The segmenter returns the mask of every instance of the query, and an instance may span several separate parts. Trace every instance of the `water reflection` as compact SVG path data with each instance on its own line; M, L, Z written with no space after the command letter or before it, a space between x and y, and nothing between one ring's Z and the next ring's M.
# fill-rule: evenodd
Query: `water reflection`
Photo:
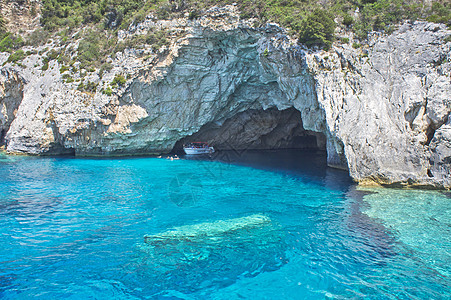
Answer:
M318 183L328 188L339 190L347 189L349 185L353 183L352 180L346 171L336 169L327 167L327 153L324 151L295 149L285 149L283 150L254 150L232 151L220 151L216 152L211 155L184 155L183 158L188 160L205 161L218 161L226 164L222 167L227 169L227 164L232 164L246 166L270 171L296 177L308 182ZM213 176L219 176L215 173L212 173ZM208 164L203 166L208 169Z

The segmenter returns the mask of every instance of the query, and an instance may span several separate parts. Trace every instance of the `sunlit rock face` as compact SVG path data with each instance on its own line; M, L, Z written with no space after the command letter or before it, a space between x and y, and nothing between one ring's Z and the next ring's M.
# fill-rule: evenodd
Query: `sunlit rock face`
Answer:
M327 129L323 111L317 103L313 77L304 60L305 53L288 38L280 27L274 25L261 29L254 29L245 22L241 22L234 7L212 9L206 16L197 21L178 20L165 25L183 31L182 37L173 41L165 53L143 58L130 52L117 55L114 71L118 73L129 72L130 80L111 97L97 93L93 95L78 92L63 83L57 66L51 66L43 78L36 78L30 73L25 74L31 86L43 86L40 91L29 89L12 130L8 134L8 150L12 152L41 153L71 149L78 155L158 154L172 151L177 141L194 134L208 124L219 124L245 111L255 110L276 112L291 108L297 111L297 120L292 124L275 124L286 121L266 113L267 119L262 122L271 123L267 129L260 129L254 124L254 131L241 136L253 134L257 140L277 127L283 136L274 136L261 144L238 140L232 141L237 147L240 142L257 149L290 147L290 143L280 141L290 139L290 126L301 124L299 130L325 136ZM34 132L33 138L25 142L23 138L29 132ZM104 75L104 82L111 81L115 73ZM333 137L329 134L328 141L334 141ZM148 24L150 30L156 24ZM147 29L140 27L140 33ZM280 130L285 126L288 130Z
M351 45L337 44L329 51L309 51L299 46L276 24L254 29L250 21L240 20L239 13L233 5L222 8L213 8L198 20L178 19L160 22L149 17L142 23L120 32L120 38L164 27L173 32L170 45L159 52L129 49L117 54L112 63L114 68L100 78L96 72L89 74L88 79L99 84L98 92L90 94L77 91L75 83L64 83L57 61L52 61L48 71L42 72L34 66L41 66L40 55L30 55L23 61L24 69L7 63L4 68L14 70L24 79L23 98L5 137L8 151L34 154L57 153L73 153L77 155L128 155L169 153L186 141L198 139L213 143L220 149L262 149L315 147L327 150L328 165L349 170L350 175L359 182L405 185L424 185L451 188L451 147L449 115L451 110L450 60L451 44L443 41L451 32L441 25L424 22L406 23L390 36L371 36L369 45L355 50ZM106 87L118 73L129 79L110 96L100 93L100 86ZM299 144L299 137L305 137L303 146ZM0 57L1 64L7 57Z
M318 55L313 57L324 70L315 76L318 99L324 106L328 125L344 144L345 152L351 176L361 182L375 182L385 184L421 184L451 187L451 171L450 157L451 157L449 116L451 111L451 86L450 82L451 68L451 43L445 43L443 39L451 33L445 26L424 22L417 22L413 24L406 23L390 36L376 36L371 39L369 47L358 51L351 50L348 46L336 47L334 53L337 60L326 59Z
M283 139L290 139L290 131L279 130L282 136L267 142L257 142L281 123L288 121L280 117L278 112L290 108L298 112L295 123L302 124L300 128L323 133L326 129L323 112L317 104L313 78L299 55L288 50L289 42L279 29L268 29L268 33L248 28L239 27L228 30L214 30L209 27L199 27L194 29L180 48L171 53L170 65L163 70L155 68L144 71L135 79L124 97L145 108L149 115L143 121L146 125L147 136L153 139L146 144L154 147L153 152L167 151L172 149L176 141L190 136L211 142L222 149L231 148L273 148L290 146L279 142ZM237 137L239 129L230 125L233 118L239 123L250 125ZM270 111L274 113L266 113L264 118L250 111ZM275 43L287 43L278 50L271 48ZM228 129L212 130L221 126L225 122ZM263 54L267 46L271 49L268 55ZM241 114L247 110L247 115Z

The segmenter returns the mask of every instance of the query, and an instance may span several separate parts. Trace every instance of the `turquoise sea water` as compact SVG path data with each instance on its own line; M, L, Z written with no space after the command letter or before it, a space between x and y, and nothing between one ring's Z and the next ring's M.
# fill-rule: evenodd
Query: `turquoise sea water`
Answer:
M42 158L0 156L0 298L9 299L332 299L448 299L451 294L451 196L445 192L374 189L355 187L344 172L325 168L323 155L282 152L224 154L215 160L151 158L107 159ZM144 235L152 235L152 243L144 243Z

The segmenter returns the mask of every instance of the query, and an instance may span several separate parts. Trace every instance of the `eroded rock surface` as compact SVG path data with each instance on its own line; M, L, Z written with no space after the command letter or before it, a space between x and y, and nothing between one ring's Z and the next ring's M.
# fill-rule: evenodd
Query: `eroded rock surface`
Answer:
M23 98L6 136L7 151L38 154L72 152L78 155L108 155L170 152L177 142L197 137L220 146L243 143L253 148L289 147L288 138L273 133L316 136L317 146L327 149L329 165L349 169L350 175L358 181L391 184L416 184L450 188L450 121L451 69L450 56L451 44L443 41L451 33L443 26L426 22L406 23L390 36L373 36L368 47L356 50L349 45L335 45L331 51L310 52L300 47L279 26L269 24L263 28L253 28L250 21L241 21L235 7L230 6L223 8L213 8L198 20L179 19L168 21L156 21L150 16L142 23L120 33L120 37L144 33L155 28L167 28L174 32L170 46L146 55L136 50L127 50L115 56L112 70L100 78L96 72L88 76L91 80L104 87L118 74L128 75L127 83L109 96L100 93L77 92L75 83L64 83L57 61L52 61L47 72L33 66L40 65L40 55L30 55L23 62L25 69L7 63L4 70L14 70L24 79ZM256 136L233 125L228 132L223 125L234 120L246 120ZM284 121L280 116L286 110L298 111ZM267 119L259 126L255 120L265 115ZM273 135L265 140L270 131Z
M398 183L450 186L450 164L446 161L450 154L446 137L449 133L449 129L446 125L451 110L450 57L451 43L443 43L443 39L451 33L444 26L423 22L412 24L405 23L394 34L387 36L373 37L369 47L356 52L347 47L335 48L334 59L314 58L325 69L316 76L318 101L324 104L328 125L344 144L346 156L351 176L360 181L372 181L389 184Z
M34 30L39 24L39 16L40 8L41 4L39 0L0 0L0 11L6 20L7 21L6 26L9 32L16 32L30 30Z
M11 124L15 117L17 110L19 106L22 101L23 95L23 87L24 83L17 73L11 70L0 70L0 146L4 144L4 140L5 136L8 131Z

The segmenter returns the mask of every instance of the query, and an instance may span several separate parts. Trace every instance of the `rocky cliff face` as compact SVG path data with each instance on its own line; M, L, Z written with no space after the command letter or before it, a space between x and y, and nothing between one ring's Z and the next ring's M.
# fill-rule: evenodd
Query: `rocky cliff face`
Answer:
M421 22L405 24L391 36L373 36L369 47L354 50L350 45L337 45L329 52L319 51L311 52L299 47L276 24L256 29L248 22L240 20L234 6L214 8L198 20L155 21L150 16L142 23L119 35L123 37L158 28L167 28L175 32L170 46L145 56L141 51L127 50L115 57L112 70L100 79L97 73L90 74L91 79L104 86L117 74L128 75L127 83L110 96L99 93L84 93L76 90L76 84L63 82L57 62L53 61L48 71L44 72L35 67L43 59L37 54L28 56L23 62L24 68L6 64L2 71L15 72L23 85L18 89L21 100L13 121L7 129L6 140L8 151L38 154L67 152L79 155L107 155L170 152L178 142L199 139L215 142L220 149L235 148L314 147L327 148L329 165L348 169L352 177L359 181L389 184L412 184L451 187L451 126L449 116L451 110L450 57L451 44L443 41L451 32L436 24ZM6 80L2 80L4 87L13 86ZM5 96L0 96L0 104L6 100Z
M23 97L23 91L24 83L17 73L11 70L5 70L1 69L0 72L0 147L5 143L4 139L15 116L18 108L22 101Z
M11 32L15 32L31 30L35 29L39 24L40 0L0 0L0 11L4 17L7 22L6 23L7 30Z
M449 140L449 131L451 104L451 93L450 76L451 72L450 55L451 43L445 43L443 39L451 33L436 24L418 22L414 24L404 24L396 32L389 36L375 36L367 49L357 52L346 47L334 48L333 59L326 62L313 56L325 69L315 77L318 99L325 109L328 125L345 146L345 152L351 175L359 181L373 181L390 184L398 182L450 186L451 182L449 158L451 154Z

